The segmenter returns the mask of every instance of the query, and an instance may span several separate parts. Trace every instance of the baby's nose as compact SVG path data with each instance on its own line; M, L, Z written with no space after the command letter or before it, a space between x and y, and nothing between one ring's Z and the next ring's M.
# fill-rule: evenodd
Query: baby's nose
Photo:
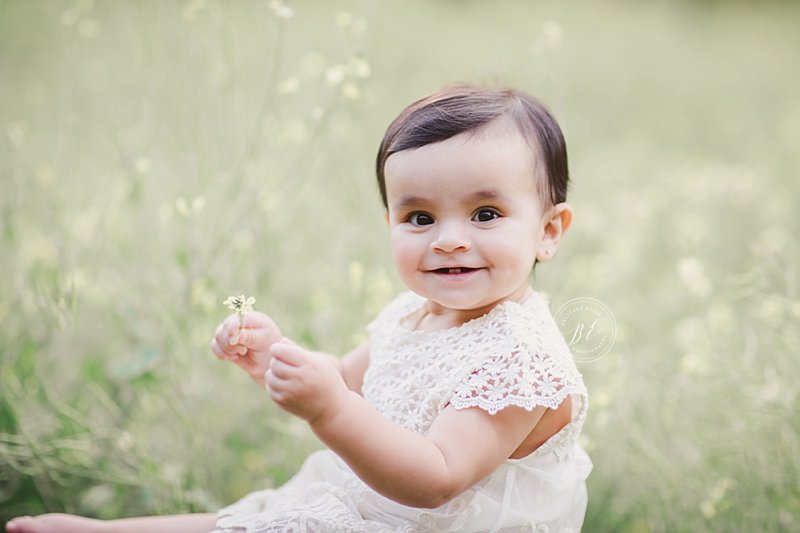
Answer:
M450 253L457 251L467 251L472 247L466 230L460 224L440 224L440 229L431 244L432 251Z

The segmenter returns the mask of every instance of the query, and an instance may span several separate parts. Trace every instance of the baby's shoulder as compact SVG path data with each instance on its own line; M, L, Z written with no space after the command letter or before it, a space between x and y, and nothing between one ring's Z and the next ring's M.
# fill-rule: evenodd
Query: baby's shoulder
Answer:
M519 405L529 409L536 405L542 405L555 409L568 394L578 394L585 397L587 393L582 377L575 365L571 352L550 311L546 300L537 295L523 303L506 302L488 314L486 323L476 324L476 333L470 347L470 352L478 354L469 373L456 389L452 403L457 407L480 406L493 413L509 404Z
M532 292L531 296L522 303L511 301L504 302L491 311L486 317L485 321L475 324L478 335L482 332L495 337L494 342L503 339L501 345L516 349L524 349L537 352L546 352L564 356L568 354L569 349L559 328L550 310L548 301L538 293Z
M422 306L425 300L420 296L410 291L404 291L400 293L381 310L367 327L367 330L371 333L375 333L388 326L392 326L397 324L406 316L418 309Z

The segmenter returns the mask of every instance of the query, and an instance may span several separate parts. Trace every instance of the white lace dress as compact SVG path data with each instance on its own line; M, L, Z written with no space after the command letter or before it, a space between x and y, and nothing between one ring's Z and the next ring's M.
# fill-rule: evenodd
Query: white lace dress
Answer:
M478 407L492 414L510 405L531 409L539 405L555 409L568 395L572 395L572 421L531 454L521 459L508 459L488 477L448 503L436 509L412 508L387 499L364 484L333 451L325 450L312 454L295 477L278 489L255 492L218 512L217 533L320 532L386 533L391 532L559 532L580 530L587 505L586 479L592 468L591 460L577 442L587 409L587 391L545 300L536 293L523 304L505 301L487 314L454 328L433 332L410 331L400 324L403 318L418 310L425 299L406 291L388 305L370 325L371 342L369 367L364 377L363 395L385 416L403 427L424 435L440 411L449 404L458 409Z

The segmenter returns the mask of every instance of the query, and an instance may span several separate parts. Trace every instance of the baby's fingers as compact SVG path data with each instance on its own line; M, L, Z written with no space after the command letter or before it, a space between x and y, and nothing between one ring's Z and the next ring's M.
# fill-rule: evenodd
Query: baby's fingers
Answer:
M235 315L231 315L221 322L214 331L214 338L221 349L227 353L234 353L238 351L238 349L230 347L235 343L230 342L232 337L234 337L238 330L238 320Z
M232 345L237 345L246 347L257 351L266 350L279 338L280 332L276 328L265 326L261 324L249 325L247 319L243 328L239 331L238 324L228 332L228 343Z
M213 352L219 359L236 361L241 355L245 355L247 351L247 348L242 346L227 346L227 350L223 350L216 337L211 340L211 348Z
M307 351L303 348L287 338L283 337L280 341L273 344L269 352L277 359L291 366L301 366L308 361Z
M217 340L217 337L213 337L211 341L210 346L212 351L217 358L224 360L229 360L234 356L231 354L229 354L222 350Z

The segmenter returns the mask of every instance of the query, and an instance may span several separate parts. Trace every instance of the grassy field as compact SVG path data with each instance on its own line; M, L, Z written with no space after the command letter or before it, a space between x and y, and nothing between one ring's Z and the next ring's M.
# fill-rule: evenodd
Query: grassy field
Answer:
M236 369L215 359L207 346L215 326L228 312L220 302L229 294L253 294L291 337L339 354L364 337L363 326L401 287L392 267L372 164L386 124L411 100L453 81L515 85L547 101L562 125L569 144L575 224L556 261L538 267L533 285L550 296L554 308L573 297L596 297L613 311L619 331L610 354L580 367L592 395L584 442L594 461L585 531L797 531L800 527L800 295L799 291L800 109L800 6L793 2L585 1L372 1L292 2L0 0L0 521L21 513L64 511L103 517L213 510L255 489L283 483L318 444L303 424L281 413Z

